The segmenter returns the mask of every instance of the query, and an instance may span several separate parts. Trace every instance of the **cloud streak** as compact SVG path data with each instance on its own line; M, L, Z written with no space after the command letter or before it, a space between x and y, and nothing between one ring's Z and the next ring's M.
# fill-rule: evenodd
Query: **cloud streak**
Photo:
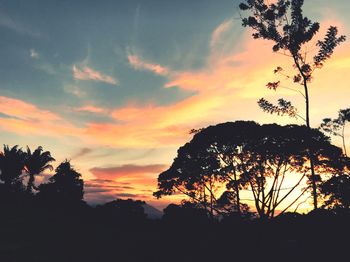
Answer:
M85 66L81 68L79 68L75 65L73 65L72 69L73 77L77 80L90 80L98 82L102 82L114 85L116 85L120 82L117 79L110 76L104 74L89 67Z
M155 74L160 75L164 75L162 76L169 74L170 70L166 67L159 64L152 63L145 61L138 56L133 54L129 54L127 58L129 63L134 69L139 70L143 70L152 72Z
M226 33L233 27L233 23L232 19L228 20L227 20L222 23L212 32L210 44L211 48L213 48L217 46L217 45L225 40L224 38L225 34Z

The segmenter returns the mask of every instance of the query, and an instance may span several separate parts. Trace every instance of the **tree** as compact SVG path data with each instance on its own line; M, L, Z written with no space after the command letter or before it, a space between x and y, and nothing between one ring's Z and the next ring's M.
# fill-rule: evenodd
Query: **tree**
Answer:
M191 201L198 204L212 215L214 213L221 214L243 211L244 205L239 197L241 191L246 190L250 191L255 208L260 218L270 218L276 216L276 209L280 207L282 203L286 203L282 213L286 211L297 202L310 187L306 185L305 189L301 186L306 179L306 175L310 170L308 156L310 150L314 151L314 168L318 172L317 185L321 182L322 175L332 175L344 169L344 165L339 164L337 160L343 158L341 149L330 144L329 139L322 133L315 129L310 130L304 126L291 125L281 126L274 124L260 126L256 123L252 122L237 121L232 123L226 123L208 127L195 134L192 140L178 150L178 154L170 168L159 175L158 180L158 191L153 194L158 197L180 192L188 196ZM287 205L286 201L296 189L300 190L299 195ZM298 181L293 185L287 184L288 178L293 176Z
M31 194L33 187L34 189L35 176L38 175L43 172L47 169L52 170L53 168L51 164L48 164L51 162L56 160L51 156L51 155L49 151L47 151L43 152L43 148L40 146L34 151L32 153L29 147L27 147L27 151L25 156L25 168L29 177L28 183L27 186L27 192Z
M0 153L0 169L1 171L0 178L4 183L6 190L17 191L22 189L22 173L24 169L25 155L23 151L16 145L11 148L7 145L4 145L3 152Z
M83 192L84 183L81 178L81 174L76 171L67 159L57 167L53 176L49 178L49 182L45 184L41 184L39 187L38 198L42 200L46 201L55 205L72 206L76 205L81 203L83 199L84 191Z
M251 15L246 18L242 18L243 26L252 28L255 32L251 35L256 39L261 39L270 40L274 43L272 48L274 52L283 52L284 55L291 57L293 65L296 71L290 76L285 74L282 67L278 66L273 72L282 74L299 86L303 87L302 91L298 89L296 91L302 94L305 101L305 117L300 116L291 102L284 99L280 98L277 106L262 98L258 102L259 106L265 111L271 113L276 113L280 115L298 116L305 120L306 126L311 130L309 107L310 107L309 96L309 89L308 84L311 82L314 71L323 67L324 63L330 58L333 53L335 48L346 39L344 35L338 36L338 31L336 26L330 26L323 40L318 40L316 46L318 49L310 62L307 58L310 56L307 45L316 35L320 27L319 23L313 22L302 14L303 0L279 0L275 3L267 4L262 0L246 0L238 6L244 11L250 11ZM314 165L313 152L309 152L310 163L311 167L311 178L313 190L314 208L317 209L317 200L316 177L313 165ZM280 86L281 81L267 83L267 88L275 90Z
M344 153L347 157L346 145L345 138L345 128L346 122L350 122L350 110L349 108L347 109L339 110L338 115L338 117L334 119L328 118L324 118L323 121L320 126L320 129L325 132L331 134L329 135L337 136L341 137Z

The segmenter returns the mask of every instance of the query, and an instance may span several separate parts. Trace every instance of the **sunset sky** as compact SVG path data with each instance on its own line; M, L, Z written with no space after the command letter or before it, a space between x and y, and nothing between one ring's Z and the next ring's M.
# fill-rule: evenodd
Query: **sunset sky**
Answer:
M179 196L157 200L152 195L158 174L170 166L178 148L191 139L189 130L228 121L252 120L262 123L304 123L299 120L268 115L259 109L256 102L262 97L272 100L282 97L292 100L300 112L304 115L303 98L296 92L281 88L276 92L266 89L266 83L278 79L272 72L279 65L286 69L291 68L289 58L272 52L271 43L252 39L250 30L242 27L238 10L239 1L233 0L158 0L96 1L88 0L64 1L25 1L9 0L0 2L0 128L2 144L29 146L33 149L40 145L56 158L55 167L67 157L83 176L85 183L85 199L90 203L99 203L118 198L131 198L144 200L157 207L161 208L171 201L177 201ZM339 109L349 107L350 39L337 48L334 55L321 70L315 73L311 87L311 121L316 128L324 117L335 117ZM304 14L321 23L321 34L330 25L338 26L340 33L350 36L350 2L346 0L305 0ZM282 78L283 86L293 87L292 83ZM313 50L315 42L310 45L309 50Z

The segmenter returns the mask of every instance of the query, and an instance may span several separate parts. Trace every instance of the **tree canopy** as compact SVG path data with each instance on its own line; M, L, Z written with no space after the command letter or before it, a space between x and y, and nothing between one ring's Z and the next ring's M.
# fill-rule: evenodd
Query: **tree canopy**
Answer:
M178 154L170 168L158 176L158 191L153 194L160 197L178 192L185 194L193 201L200 204L212 214L226 212L227 208L221 203L224 197L227 204L231 204L231 211L240 212L242 208L242 201L240 195L243 189L251 192L253 201L256 211L260 217L273 217L276 213L276 209L298 187L300 195L284 206L291 207L309 188L309 161L308 156L310 149L315 154L315 168L319 185L322 176L334 174L344 169L348 163L340 148L332 145L327 137L316 129L312 129L311 140L309 139L310 131L307 127L294 125L281 126L274 124L260 125L254 122L239 121L221 124L203 129L196 134L190 142L179 148ZM287 186L286 182L290 176L297 178L293 186Z

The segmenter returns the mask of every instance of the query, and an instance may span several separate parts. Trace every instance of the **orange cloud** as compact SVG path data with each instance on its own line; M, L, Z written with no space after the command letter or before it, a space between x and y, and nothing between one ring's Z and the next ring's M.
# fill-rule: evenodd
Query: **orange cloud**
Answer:
M46 110L41 109L36 106L20 100L1 96L0 99L0 113L4 114L7 117L3 117L0 123L1 128L8 131L25 135L40 135L57 136L59 137L63 135L70 136L81 132L80 130L58 115Z
M102 73L92 69L92 68L85 66L81 69L80 69L75 65L74 64L72 69L73 73L73 77L78 80L93 80L93 81L109 83L109 84L116 85L118 84L118 80L110 76L102 74Z
M15 118L26 120L35 119L44 119L48 121L56 121L61 119L60 117L46 110L42 110L33 105L20 100L6 97L2 96L0 96L0 112Z
M155 74L162 75L166 75L169 73L169 69L167 67L161 66L161 65L148 62L147 62L143 60L138 56L137 55L129 54L128 57L129 64L135 69L138 70L144 70L153 72Z

